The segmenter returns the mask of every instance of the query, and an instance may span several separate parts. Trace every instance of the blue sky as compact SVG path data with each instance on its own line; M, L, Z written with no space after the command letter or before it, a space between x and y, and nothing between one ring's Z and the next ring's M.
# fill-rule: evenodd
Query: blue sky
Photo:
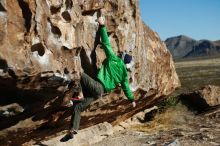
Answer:
M203 39L216 40L220 40L220 0L139 0L140 8L140 12L143 20L148 26L159 34L162 40L165 40L166 38L183 34L198 40Z

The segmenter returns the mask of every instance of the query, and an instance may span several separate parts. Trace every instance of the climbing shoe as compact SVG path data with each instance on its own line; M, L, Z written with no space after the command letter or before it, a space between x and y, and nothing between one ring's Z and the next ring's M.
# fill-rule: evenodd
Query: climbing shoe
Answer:
M69 140L74 138L74 135L70 133L66 134L62 139L61 137L60 142L65 142Z

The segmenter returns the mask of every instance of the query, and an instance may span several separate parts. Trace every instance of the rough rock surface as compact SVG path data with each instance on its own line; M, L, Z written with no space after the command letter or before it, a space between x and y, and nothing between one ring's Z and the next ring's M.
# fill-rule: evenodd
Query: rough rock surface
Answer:
M213 106L220 105L220 87L218 86L206 85L208 86L205 86L201 91L201 95L202 93L203 97L209 105L209 106Z
M92 76L96 74L97 69L105 57L100 47L99 42L98 26L96 20L100 14L99 9L104 8L104 15L106 19L109 37L115 52L126 50L135 57L135 67L130 74L130 80L132 89L136 90L135 94L137 101L137 108L132 109L129 103L125 100L121 91L116 91L94 103L83 115L81 126L83 128L102 122L107 121L114 125L147 107L152 105L166 95L170 94L180 83L175 70L172 58L164 43L160 40L159 36L143 23L140 17L137 0L128 0L124 1L114 0L40 0L1 0L0 5L0 106L5 106L16 103L23 108L22 112L16 114L8 117L0 115L0 128L3 132L10 133L10 126L16 126L20 129L10 135L9 139L3 138L3 142L18 145L23 143L31 139L43 139L47 136L63 130L67 128L69 120L70 110L64 110L59 107L66 84L66 80L70 78L75 78L75 70L82 70ZM21 122L26 119L31 119L28 128ZM50 126L55 124L55 129L48 129L48 122ZM55 121L59 121L61 126L58 127Z
M181 94L180 96L180 100L181 100L192 109L196 110L200 112L206 110L207 108L220 105L220 88L219 86L207 85L200 90L189 93Z

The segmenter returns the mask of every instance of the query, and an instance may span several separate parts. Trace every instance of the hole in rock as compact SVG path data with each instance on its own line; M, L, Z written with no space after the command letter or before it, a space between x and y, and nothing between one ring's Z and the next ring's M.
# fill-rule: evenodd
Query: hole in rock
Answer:
M66 9L71 9L73 7L73 3L72 0L67 0L65 1Z
M8 74L12 77L16 79L17 77L15 73L12 69L8 69Z
M24 78L21 82L22 84L26 84L30 82L31 80L31 78L29 77Z
M130 76L129 81L130 84L131 82L132 84L133 80Z
M67 68L64 68L64 74L69 74L69 72Z
M82 48L83 47L77 47L76 50L75 56L78 56L79 55Z
M136 9L134 9L132 15L133 18L136 18Z
M6 12L6 10L2 5L0 2L0 11L2 11Z
M27 3L23 0L18 0L19 5L22 10L23 17L25 20L25 27L27 31L28 33L31 27L31 23L32 13L29 7L28 3Z
M59 37L62 35L61 31L60 30L57 26L53 25L51 21L49 19L49 21L51 25L51 32Z
M6 60L0 59L0 69L4 69L8 68L8 66Z
M60 11L61 7L57 7L51 6L50 9L52 15L58 13Z
M31 48L31 50L32 52L37 51L40 56L43 56L45 52L45 49L43 45L41 44L43 43L36 43L38 44L34 44Z
M94 14L97 10L90 10L86 11L83 11L82 14L84 16L89 16L87 15L92 16L94 15Z
M68 11L64 11L62 14L62 16L67 22L71 21L71 17Z
M71 49L67 48L69 47L63 46L62 45L61 50L68 51Z

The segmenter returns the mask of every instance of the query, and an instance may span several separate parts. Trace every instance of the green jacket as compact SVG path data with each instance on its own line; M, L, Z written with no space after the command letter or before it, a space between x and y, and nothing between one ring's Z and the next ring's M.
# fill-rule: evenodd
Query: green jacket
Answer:
M120 83L123 90L128 100L133 101L134 99L134 97L130 89L128 81L128 75L127 70L123 61L118 57L117 56L112 49L107 33L106 27L105 26L101 26L100 31L100 33L102 41L102 48L104 49L106 56L106 58L101 67L101 68L98 73L98 78L102 83L104 87L107 92L111 91L113 89Z

